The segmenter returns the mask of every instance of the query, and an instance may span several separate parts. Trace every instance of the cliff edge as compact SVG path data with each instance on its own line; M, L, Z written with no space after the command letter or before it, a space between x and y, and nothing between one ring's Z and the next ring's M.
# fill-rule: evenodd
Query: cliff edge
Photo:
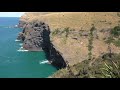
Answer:
M50 12L46 13L39 13L35 12L37 13L25 13L21 18L19 24L20 27L23 27L23 32L19 34L18 39L24 41L23 47L32 51L34 50L37 51L41 50L41 47L47 47L46 51L50 60L55 61L55 65L66 67L66 65L68 65L72 66L82 62L82 61L87 60L93 60L90 65L92 65L97 58L101 56L101 57L106 53L110 53L108 52L120 54L120 48L119 39L117 38L111 38L115 40L110 44L105 42L110 40L112 33L111 35L111 30L115 29L115 27L119 25L120 18L119 13L115 12L74 12L76 13L70 12L58 12L54 13ZM44 30L46 33L43 34ZM36 30L35 28L40 28ZM37 26L36 24L39 22ZM45 41L42 40L45 39Z

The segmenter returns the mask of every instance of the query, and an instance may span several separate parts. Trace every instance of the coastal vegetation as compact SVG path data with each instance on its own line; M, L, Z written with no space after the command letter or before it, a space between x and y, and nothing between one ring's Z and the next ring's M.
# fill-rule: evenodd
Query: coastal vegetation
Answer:
M70 68L73 74L71 75L67 69L62 69L58 71L54 74L52 76L54 79L55 77L62 78L120 78L120 54L113 54L113 57L111 59L113 60L109 60L108 57L109 57L107 53L105 54L101 57L96 58L95 62L91 64L93 65L89 66L90 62L89 60L84 60L83 62L76 64L72 66L70 66Z
M119 26L115 26L112 30L111 28L110 35L105 42L109 44L113 43L115 46L120 47L120 26L118 25Z

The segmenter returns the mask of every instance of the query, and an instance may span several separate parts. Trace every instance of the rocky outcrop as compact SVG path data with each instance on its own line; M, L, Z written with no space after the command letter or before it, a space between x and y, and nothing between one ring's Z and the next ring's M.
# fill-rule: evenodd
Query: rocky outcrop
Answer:
M26 26L27 22L27 20L20 19L18 26L20 28L24 28Z
M57 69L61 68L66 67L66 64L63 58L59 52L59 51L56 50L53 45L50 41L50 29L48 25L43 22L39 21L35 21L27 23L25 23L21 21L20 22L19 24L21 25L17 25L21 28L23 28L23 31L19 33L18 37L16 38L19 40L23 41L23 48L30 51L43 51L41 50L45 51L47 59L49 60L51 64L55 66Z
M23 33L21 32L20 32L17 38L17 40L19 40L24 41L25 37Z
M50 31L49 26L43 22L35 22L31 23L28 23L22 26L23 30L20 34L19 32L18 38L16 39L24 41L23 42L23 48L28 50L31 51L40 51L44 48L48 47L50 45L50 41L49 37Z

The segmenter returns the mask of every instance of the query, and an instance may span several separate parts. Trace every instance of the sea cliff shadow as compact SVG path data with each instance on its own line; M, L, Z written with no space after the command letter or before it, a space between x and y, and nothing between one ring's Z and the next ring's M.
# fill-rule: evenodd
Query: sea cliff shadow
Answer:
M66 64L63 57L62 56L59 51L57 51L53 44L52 44L50 40L50 36L48 35L50 35L50 31L46 31L45 29L43 36L47 36L47 38L43 38L43 47L42 48L45 52L46 57L52 65L56 67L58 69L65 68L66 66Z

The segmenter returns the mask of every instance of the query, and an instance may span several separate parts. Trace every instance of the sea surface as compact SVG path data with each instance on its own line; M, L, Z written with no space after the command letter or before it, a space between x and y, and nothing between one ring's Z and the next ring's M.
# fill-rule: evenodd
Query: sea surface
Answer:
M22 47L22 42L21 42L17 40L16 39L18 35L18 33L22 31L22 29L18 28L14 28L14 26L18 24L19 20L19 18L17 17L0 17L0 78L46 78L54 73L57 69L51 65L46 62L48 62L43 51L39 52L31 52L27 50L23 50Z

